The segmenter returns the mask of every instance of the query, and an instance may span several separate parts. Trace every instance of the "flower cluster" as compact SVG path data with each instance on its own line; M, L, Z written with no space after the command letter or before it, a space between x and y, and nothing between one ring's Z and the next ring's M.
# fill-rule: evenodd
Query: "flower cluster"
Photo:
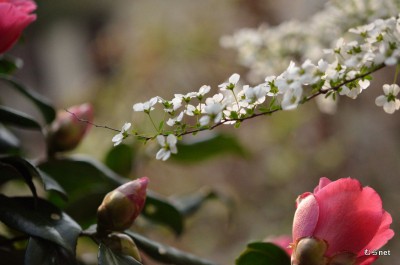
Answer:
M392 17L385 20L379 19L369 24L350 29L349 32L354 35L354 40L347 42L342 38L338 40L332 49L324 49L325 59L321 59L316 63L308 59L298 66L293 61L279 76L267 76L262 83L252 86L239 84L240 76L235 73L225 82L219 85L217 94L206 97L211 90L210 86L202 86L198 91L185 94L176 94L170 101L156 96L146 102L133 104L134 112L143 112L148 115L156 131L155 136L145 136L133 130L133 134L145 140L157 139L162 148L157 154L157 159L165 160L178 151L176 147L177 139L184 135L204 130L211 129L223 124L232 124L239 125L242 121L261 115L270 114L279 110L294 110L298 105L308 101L320 95L325 95L325 97L335 99L339 96L344 95L354 99L370 85L370 74L387 65L396 65L400 56L400 19ZM378 98L376 104L383 107L386 112L391 113L399 108L399 100L395 98L400 89L395 85L386 85L384 89L385 95ZM152 112L156 109L157 105L161 105L166 117L162 122L157 127L152 118ZM129 135L125 128L112 141L118 144Z
M343 36L350 28L375 21L377 19L386 19L393 16L396 16L400 7L397 0L337 0L328 2L323 10L315 14L305 21L299 21L293 20L282 23L277 26L262 25L256 29L248 28L240 30L230 36L224 36L221 40L221 45L227 48L233 48L237 50L239 62L250 69L248 78L255 82L259 82L267 74L276 74L284 70L291 60L296 60L300 62L307 59L316 60L323 57L323 48L332 48L336 40Z

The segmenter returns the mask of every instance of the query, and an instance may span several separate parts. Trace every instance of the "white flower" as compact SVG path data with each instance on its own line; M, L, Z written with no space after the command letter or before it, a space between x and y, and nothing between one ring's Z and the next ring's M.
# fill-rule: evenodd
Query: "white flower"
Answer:
M178 124L182 121L184 112L182 110L179 115L173 118L169 118L167 122L166 121L167 125L168 125L172 127L173 126L176 124Z
M393 114L395 111L400 109L400 100L396 98L397 95L400 91L400 87L396 84L394 84L390 85L386 84L383 87L384 95L381 95L376 98L375 102L377 106L381 107L383 106L384 111L389 114Z
M204 96L205 94L209 93L209 92L211 89L211 87L206 85L202 85L204 86L200 87L199 91L197 92L196 97L201 100Z
M157 153L156 155L156 159L159 160L165 161L166 160L170 157L171 153L174 154L178 153L177 152L177 148L176 146L177 142L177 139L175 135L174 135L171 134L166 137L162 135L158 135L157 138L158 143L160 144L161 148Z
M233 73L228 80L228 82L223 83L217 86L219 87L221 91L228 90L233 90L238 82L240 78L240 75L236 73Z
M131 127L131 123L125 123L122 127L120 133L116 134L112 139L112 142L114 142L114 146L115 146L119 145L122 141L124 139L128 137L129 133L127 132L130 127Z
M281 106L283 110L291 110L296 109L301 99L302 93L303 91L301 87L299 87L295 89L291 89L287 90L283 96L282 103L281 101Z
M153 97L148 101L141 103L137 103L133 105L133 110L139 112L143 111L147 113L148 113L155 108L152 107L157 103L158 99L158 97Z

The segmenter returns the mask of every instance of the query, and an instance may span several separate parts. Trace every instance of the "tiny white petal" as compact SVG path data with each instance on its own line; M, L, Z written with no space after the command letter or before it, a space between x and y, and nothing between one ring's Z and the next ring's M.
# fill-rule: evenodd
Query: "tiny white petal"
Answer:
M139 112L144 110L144 104L142 103L137 103L133 105L133 110Z
M240 75L236 73L235 73L231 75L229 79L229 82L233 84L237 84L238 80L239 82L240 76Z
M375 104L380 107L384 106L384 105L387 101L387 100L386 96L382 95L378 96L375 100Z
M177 142L177 139L175 135L171 134L170 133L167 137L167 142L170 147L173 146L175 146Z
M161 135L158 135L156 138L158 142L161 146L165 146L165 137Z
M396 109L396 105L394 101L389 101L391 102L386 102L383 107L384 111L389 114L393 114L394 113Z

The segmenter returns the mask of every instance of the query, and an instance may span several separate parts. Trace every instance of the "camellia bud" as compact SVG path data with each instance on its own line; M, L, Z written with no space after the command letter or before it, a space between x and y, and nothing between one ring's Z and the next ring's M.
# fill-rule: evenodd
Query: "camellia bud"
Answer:
M143 177L127 183L108 193L104 198L102 203L99 207L97 211L98 226L97 227L98 232L103 233L109 231L122 231L129 228L143 209L146 197L146 190L148 183L148 177Z
M51 153L71 150L77 147L90 127L91 125L87 122L92 122L93 118L93 108L90 104L86 103L86 104L79 105L71 107L66 111L59 111L55 120L51 125L49 130L48 141L48 147Z
M327 249L327 244L322 240L317 239L313 238L301 238L293 247L292 259L291 264L294 265L327 265L328 263L327 259L324 255Z
M141 261L141 259L139 251L136 245L132 239L127 235L122 233L112 233L107 235L107 237L103 239L103 242L107 247L116 252L118 252L124 255L130 256L134 258L136 260Z

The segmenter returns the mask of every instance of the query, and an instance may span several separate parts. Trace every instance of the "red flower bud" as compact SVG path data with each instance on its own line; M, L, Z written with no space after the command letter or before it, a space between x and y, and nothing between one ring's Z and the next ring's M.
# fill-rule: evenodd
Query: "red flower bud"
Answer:
M86 120L92 123L93 117L93 108L90 104L86 103L86 104L79 105L68 108L69 113L66 111L59 111L55 120L51 125L49 130L48 141L48 147L51 153L71 150L77 147L91 126L90 124L77 119Z
M20 36L25 28L31 23L36 20L36 15L31 13L36 9L36 5L33 1L29 0L2 0L0 3L0 54L4 53L13 46Z
M108 193L104 198L102 203L99 207L97 212L98 224L97 230L102 233L109 231L122 231L129 228L143 209L146 197L146 190L148 183L148 177L143 177L127 183Z
M371 187L362 187L358 180L347 178L331 182L328 178L321 178L319 185L314 189L314 193L307 192L299 196L293 223L293 246L292 265L304 264L343 265L353 265L357 264L370 265L378 256L371 257L365 254L365 250L378 249L384 245L394 236L394 232L389 228L392 221L391 215L382 208L382 202L380 196ZM316 259L310 261L309 253L313 253ZM304 259L307 263L301 263ZM322 256L320 251L324 252Z

